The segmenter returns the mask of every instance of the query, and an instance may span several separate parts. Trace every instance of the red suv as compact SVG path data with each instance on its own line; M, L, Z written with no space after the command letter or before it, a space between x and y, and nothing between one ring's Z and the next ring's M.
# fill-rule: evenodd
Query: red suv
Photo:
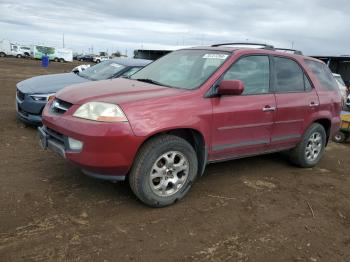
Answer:
M327 66L321 61L298 54L290 54L279 51L268 45L257 48L238 47L233 44L223 44L207 47L199 47L175 51L154 62L127 79L116 79L73 85L58 92L55 98L48 103L43 112L43 126L38 129L43 147L55 151L68 160L81 167L84 173L93 177L116 181L128 179L132 189L139 199L148 205L157 207L169 205L184 197L198 176L202 175L208 163L280 151L289 150L292 162L302 167L311 167L319 162L329 139L339 126L340 120L341 100L336 83Z

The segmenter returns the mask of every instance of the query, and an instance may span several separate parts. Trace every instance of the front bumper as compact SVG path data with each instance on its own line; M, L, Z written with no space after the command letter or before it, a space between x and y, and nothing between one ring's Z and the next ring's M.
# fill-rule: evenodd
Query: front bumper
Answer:
M17 117L23 122L27 124L29 124L40 125L42 121L42 111L46 104L46 102L36 101L35 101L27 94L23 94L21 98L19 98L17 94L16 97L16 107Z
M102 179L111 180L124 180L132 165L134 158L139 147L142 142L142 137L135 136L128 122L118 123L107 123L91 121L77 118L64 114L59 116L48 113L44 109L43 122L44 126L38 128L39 137L43 148L52 150L71 162L81 167L84 173L90 176ZM68 137L81 141L84 145L80 151L74 151L69 146Z

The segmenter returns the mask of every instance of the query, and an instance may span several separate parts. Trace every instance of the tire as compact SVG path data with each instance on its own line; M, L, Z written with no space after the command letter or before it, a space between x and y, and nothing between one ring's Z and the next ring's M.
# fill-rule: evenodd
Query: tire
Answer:
M305 168L309 168L315 166L319 162L323 155L327 139L326 132L323 126L317 123L313 123L305 132L302 139L299 143L295 148L291 150L290 154L290 158L291 162L301 167Z
M22 55L19 54L15 57L19 58L22 58Z
M96 60L96 63L100 63L101 62L98 58L98 60Z
M347 134L341 131L338 131L333 137L333 139L332 139L334 142L341 143L345 142L349 137L349 134Z
M0 53L0 57L5 57L7 55L5 53L1 52Z
M144 144L139 151L136 157L130 172L129 179L130 187L137 197L144 203L152 207L162 207L170 205L183 198L191 187L196 177L198 168L198 163L197 156L192 146L185 140L179 137L171 135L162 135L151 139ZM175 187L176 181L180 183ZM151 177L152 172L153 178Z
M85 61L82 59L78 60L81 61Z
M60 57L59 62L64 63L65 61L62 57L61 59Z
M54 58L54 62L59 62L59 59L58 58Z

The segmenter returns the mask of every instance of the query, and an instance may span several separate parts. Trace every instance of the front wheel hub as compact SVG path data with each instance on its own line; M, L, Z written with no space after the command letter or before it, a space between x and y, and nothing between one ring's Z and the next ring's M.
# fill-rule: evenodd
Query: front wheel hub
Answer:
M152 167L149 180L151 189L156 195L164 197L173 195L179 191L186 182L189 174L189 163L185 155L180 152L176 151L169 151L169 152L162 154L155 162Z

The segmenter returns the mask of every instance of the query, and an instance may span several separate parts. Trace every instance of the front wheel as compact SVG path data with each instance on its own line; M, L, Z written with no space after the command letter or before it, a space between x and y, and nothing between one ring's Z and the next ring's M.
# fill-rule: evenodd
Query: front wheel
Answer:
M5 57L7 55L5 53L1 52L0 53L0 57Z
M320 160L324 152L325 147L327 138L325 130L323 126L317 123L314 123L308 128L299 144L291 151L290 156L291 161L298 166L307 168L315 166Z
M137 197L146 204L153 207L162 207L170 205L183 198L189 190L197 175L198 163L196 154L192 146L185 140L179 137L170 135L163 135L158 137L152 138L143 145L136 158L130 173L129 180L131 188Z
M19 54L15 57L19 58L22 58L22 55Z

